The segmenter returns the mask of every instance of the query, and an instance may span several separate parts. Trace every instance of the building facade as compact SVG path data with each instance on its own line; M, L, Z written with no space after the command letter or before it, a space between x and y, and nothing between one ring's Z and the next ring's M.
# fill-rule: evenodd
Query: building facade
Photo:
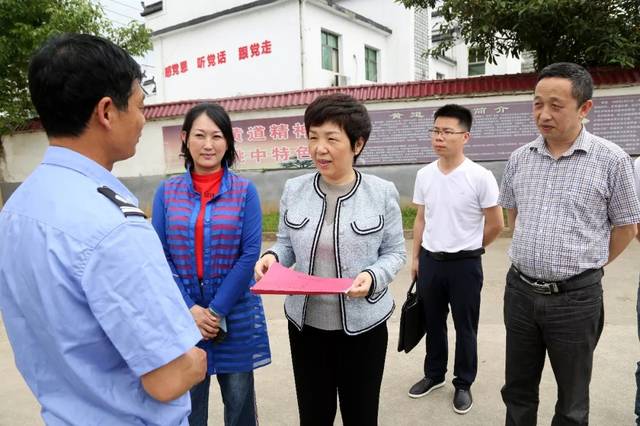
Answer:
M535 73L458 79L306 90L222 99L219 103L230 113L239 160L234 166L236 171L249 178L256 184L264 211L276 211L283 186L287 179L310 171L311 164L304 152L308 146L304 132L299 127L306 106L319 95L340 91L351 95L365 103L372 120L372 132L365 149L355 165L366 173L371 173L394 182L399 191L401 204L410 205L416 171L436 157L430 144L427 130L432 124L432 113L446 103L459 103L469 108L474 114L471 138L464 152L473 160L482 162L500 181L506 160L513 150L534 139L538 135L531 116L532 91L536 81ZM180 152L179 130L186 112L200 101L180 101L146 106L144 114L147 120L133 158L115 164L112 172L132 189L146 210L150 210L153 194L159 182L168 175L185 171ZM631 155L640 155L640 69L622 70L614 68L591 69L595 84L594 107L589 115L588 130L617 144ZM32 123L22 131L3 137L6 159L0 162L0 197L6 199L40 162L48 144L46 135L37 121ZM292 155L303 161L293 161Z
M154 90L148 90L150 104L192 99L233 97L263 93L284 92L333 86L349 86L376 83L390 83L520 72L520 61L512 58L500 58L497 65L492 65L474 55L469 62L469 48L460 42L444 58L429 58L421 54L439 40L436 28L439 19L437 11L408 9L392 0L263 0L251 1L229 0L189 0L188 7L180 0L145 1L145 8L142 14L148 27L153 31L153 76Z

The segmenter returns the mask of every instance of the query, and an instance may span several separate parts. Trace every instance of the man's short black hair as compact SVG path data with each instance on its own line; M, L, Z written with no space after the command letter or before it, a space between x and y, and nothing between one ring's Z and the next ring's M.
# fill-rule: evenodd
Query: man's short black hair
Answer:
M582 106L588 100L592 99L593 93L593 80L589 72L583 67L575 63L563 62L559 62L547 66L540 71L537 81L547 78L558 77L570 80L572 87L572 95L577 102L578 106Z
M200 115L205 114L213 121L223 134L227 144L227 149L221 161L221 165L228 168L232 167L237 158L231 120L224 108L218 104L212 103L202 103L191 108L185 117L181 130L186 133L185 139L181 143L181 155L184 159L185 169L192 171L194 166L194 160L188 148L188 139L194 122Z
M110 97L118 109L126 110L132 92L133 82L141 79L141 68L126 51L104 38L85 34L67 33L50 39L35 53L30 62L28 74L31 98L48 137L79 136L85 130L92 112L101 98Z
M371 123L369 115L365 106L354 98L346 94L340 93L319 96L305 109L304 119L307 136L309 135L309 130L311 126L320 126L327 122L334 123L344 130L350 141L352 151L355 150L357 139L362 138L364 143L359 153L354 156L354 162L362 152L371 132Z
M448 104L439 108L434 114L434 121L439 117L445 117L458 119L460 125L464 130L469 131L471 130L473 120L471 111L465 107L457 104Z

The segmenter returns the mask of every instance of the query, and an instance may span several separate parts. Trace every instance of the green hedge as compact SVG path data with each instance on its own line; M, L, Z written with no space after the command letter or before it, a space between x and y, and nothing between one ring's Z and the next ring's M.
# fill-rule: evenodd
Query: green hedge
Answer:
M279 215L277 212L263 214L263 232L276 232L278 227ZM401 208L402 213L403 227L405 229L410 229L412 228L417 209L414 207L407 207L402 209Z

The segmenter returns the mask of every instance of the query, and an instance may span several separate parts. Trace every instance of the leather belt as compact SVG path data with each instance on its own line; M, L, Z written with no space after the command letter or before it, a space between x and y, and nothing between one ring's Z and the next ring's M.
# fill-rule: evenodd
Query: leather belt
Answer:
M423 248L427 255L435 260L442 261L457 260L462 259L479 257L486 252L482 246L481 248L473 250L464 250L456 252L432 252L427 250Z
M578 274L564 280L558 281L546 281L529 277L521 272L512 264L511 269L519 278L522 282L530 286L533 291L540 294L549 295L576 290L596 284L602 279L604 272L602 268L586 270Z

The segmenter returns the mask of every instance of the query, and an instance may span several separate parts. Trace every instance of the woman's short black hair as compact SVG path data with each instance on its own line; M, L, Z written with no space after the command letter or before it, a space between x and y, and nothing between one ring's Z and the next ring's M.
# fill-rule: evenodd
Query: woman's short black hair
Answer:
M222 159L222 166L229 168L233 166L237 158L231 120L224 108L217 104L213 103L204 103L193 106L186 115L181 129L186 135L184 139L181 143L181 155L184 159L185 169L192 170L194 166L194 161L188 148L188 138L194 122L200 115L205 114L219 127L227 143L227 149Z
M369 115L365 106L354 98L346 94L340 93L323 95L316 98L306 109L304 119L307 136L308 138L310 126L320 126L326 122L330 122L334 123L344 130L350 140L351 148L355 152L356 143L359 138L363 139L364 143L360 152L355 155L354 162L362 152L371 132L371 123Z

